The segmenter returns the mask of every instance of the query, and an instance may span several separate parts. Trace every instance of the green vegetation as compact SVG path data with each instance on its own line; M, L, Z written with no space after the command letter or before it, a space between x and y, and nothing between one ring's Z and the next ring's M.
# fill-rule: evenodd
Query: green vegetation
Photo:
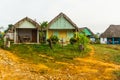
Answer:
M96 54L94 56L95 58L103 61L117 63L115 64L120 64L120 45L96 45L98 44L94 45L93 44L95 51Z
M77 46L75 47L82 46L78 49L84 50L88 49L87 48L88 43L89 45L89 39L85 36L87 35L81 34L77 32L78 33L73 34L75 35L70 39L70 42L71 44Z
M13 24L9 24L8 27L4 32L5 33L9 31L10 30L12 30L13 26Z
M32 44L34 45L26 44L28 45L24 44L21 44L17 45L13 44L10 48L7 48L7 50L11 51L11 52L20 57L34 63L44 63L49 66L55 66L53 67L57 66L56 67L58 66L54 63L57 62L61 61L64 62L69 62L73 60L73 58L78 57L84 57L88 55L87 53L91 50L87 49L86 51L81 52L72 45L68 45L63 47L60 45L54 44L53 47L55 48L51 49L50 49L49 45L43 44L39 45L41 44ZM49 65L52 64L54 65Z
M59 38L55 35L51 36L50 38L53 44L57 44L59 40ZM48 38L48 40L49 40L49 39Z
M116 70L118 71L114 71L113 74L115 74L117 79L115 80L119 80L120 78L120 71Z
M3 47L4 46L4 42L3 39L0 39L0 47Z
M40 23L40 34L39 32L40 36L40 42L43 43L45 42L45 30L48 25L48 22L46 21L42 21L44 22Z

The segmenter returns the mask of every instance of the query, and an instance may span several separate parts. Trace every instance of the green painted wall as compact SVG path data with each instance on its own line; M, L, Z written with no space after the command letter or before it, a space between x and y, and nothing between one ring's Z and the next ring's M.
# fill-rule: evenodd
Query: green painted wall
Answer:
M49 29L76 29L72 26L74 25L72 25L63 17L61 17L51 25Z
M55 31L54 31L53 35L55 35L55 36L59 37L59 34L57 30Z
M90 31L88 29L84 29L85 35L86 35L89 36L87 35L92 35Z
M73 31L67 31L67 36L69 39L73 37L74 35Z

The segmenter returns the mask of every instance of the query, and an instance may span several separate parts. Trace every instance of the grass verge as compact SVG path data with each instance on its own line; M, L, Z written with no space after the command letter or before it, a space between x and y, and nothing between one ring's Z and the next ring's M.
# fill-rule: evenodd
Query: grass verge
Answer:
M120 45L93 45L95 50L95 54L96 53L94 56L95 58L106 62L111 62L116 64L120 64Z
M81 52L82 51L79 51L76 47L72 45L68 45L63 47L60 45L53 45L53 49L49 49L51 48L47 45L45 44L31 44L33 45L27 44L11 44L13 45L9 48L6 49L10 51L11 51L11 52L20 57L30 62L36 63L37 64L41 63L45 64L50 67L53 67L58 68L58 66L62 66L64 65L55 64L55 62L72 62L73 58L78 57L83 57L87 56L89 51L91 50L87 48L86 50Z

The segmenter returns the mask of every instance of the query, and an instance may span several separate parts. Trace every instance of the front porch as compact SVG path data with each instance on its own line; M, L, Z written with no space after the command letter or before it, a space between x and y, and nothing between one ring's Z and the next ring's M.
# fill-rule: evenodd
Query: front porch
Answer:
M28 43L26 44L30 43L28 44L35 43L39 43L39 31L36 29L30 29L26 28L28 29L21 28L17 28L15 31L14 36L14 42L15 44L18 43L16 44L21 43L26 43L24 44Z
M113 37L111 38L107 38L107 44L120 44L120 37Z

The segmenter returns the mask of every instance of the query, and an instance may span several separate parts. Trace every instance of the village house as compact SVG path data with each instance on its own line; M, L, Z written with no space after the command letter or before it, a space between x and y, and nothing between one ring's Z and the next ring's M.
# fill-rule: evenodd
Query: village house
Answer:
M9 38L9 39L14 41L15 44L20 43L39 43L39 31L40 25L35 21L27 17L24 18L16 23L16 24L13 25L12 29L7 31L5 35L5 37Z
M101 34L100 39L101 44L120 44L120 25L110 25L106 30L105 32Z
M81 35L81 33L86 35L92 42L95 42L95 38L94 34L90 29L86 27L81 27L83 28L79 28L79 32Z
M58 37L59 39L60 44L61 42L65 44L68 44L70 40L74 35L74 33L78 32L86 35L90 40L94 42L95 41L94 34L90 29L86 27L80 28L78 28L76 24L67 16L63 13L61 13L58 15L48 23L47 27L43 29L42 30L44 34L41 36L45 38L43 40L45 41L50 38L50 37L54 35ZM14 42L14 44L23 43L27 43L31 44L32 43L36 43L38 44L40 42L41 38L40 34L41 28L39 24L35 21L27 17L26 17L22 19L16 23L5 33L5 37L8 38Z
M62 39L64 43L69 43L70 38L74 36L74 32L78 31L78 28L76 24L75 23L74 24L72 20L63 13L61 13L53 19L48 23L47 32L46 30L47 34L46 33L47 37L45 38L49 39L52 35L56 35L60 40L61 41Z

